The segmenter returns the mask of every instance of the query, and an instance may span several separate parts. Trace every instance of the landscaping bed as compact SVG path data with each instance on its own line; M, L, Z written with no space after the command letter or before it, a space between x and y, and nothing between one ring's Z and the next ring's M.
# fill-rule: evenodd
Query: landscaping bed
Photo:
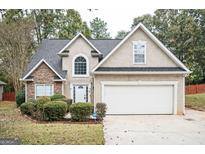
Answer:
M56 123L69 124L102 124L102 120L98 120L90 119L86 121L80 121L82 122L78 121L72 121L72 119L68 118L70 119L64 119L66 118L57 121L53 121L41 120L37 120L31 117L26 115L21 115L23 116L27 119L33 122L40 124ZM22 111L18 110L19 114L21 114L21 112Z
M102 121L106 114L107 107L105 103L96 103L96 107L95 108L96 112L94 112L94 107L93 103L87 102L80 102L74 103L73 104L72 99L67 99L64 95L60 94L55 94L51 96L42 96L35 99L29 100L25 103L25 95L21 95L23 94L18 92L16 102L17 107L19 107L21 113L27 117L38 122L52 121L65 122L69 123L67 122L74 123L72 122L89 123L96 123Z
M19 110L16 106L15 102L0 102L0 125L1 129L0 134L0 138L14 138L19 139L21 144L32 144L36 145L47 144L67 144L76 145L74 144L80 145L84 144L85 145L95 145L104 144L103 125L99 123L91 124L90 125L89 121L85 122L56 121L52 122L48 121L44 122L45 121L38 121L32 120L26 116L22 115Z
M205 93L201 93L203 94L196 94L186 95L185 102L186 102L185 105L188 109L189 108L201 111L205 111Z

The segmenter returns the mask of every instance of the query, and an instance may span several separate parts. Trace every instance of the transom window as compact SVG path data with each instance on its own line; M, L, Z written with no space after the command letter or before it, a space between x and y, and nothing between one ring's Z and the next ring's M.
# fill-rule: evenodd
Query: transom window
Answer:
M52 96L53 95L53 91L52 84L36 84L36 97L45 96Z
M74 62L74 75L86 75L87 73L87 64L86 59L82 56L80 56L76 58Z
M145 64L145 60L146 46L146 42L142 41L135 41L137 42L133 42L133 58L134 64Z

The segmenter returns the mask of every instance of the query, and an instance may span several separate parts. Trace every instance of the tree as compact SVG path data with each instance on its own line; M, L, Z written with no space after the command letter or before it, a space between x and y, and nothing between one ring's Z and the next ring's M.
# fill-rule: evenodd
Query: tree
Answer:
M32 53L34 53L33 47L44 39L55 38L63 38L72 39L78 32L82 32L86 37L91 38L91 32L86 22L83 22L78 12L74 10L66 10L58 9L54 10L42 9L44 10L36 9L35 10L29 9L0 9L0 59L2 62L0 65L0 75L7 79L9 83L13 84L16 92L22 86L19 80L24 70L26 65L30 58Z
M197 47L197 50L194 55L195 55L195 59L198 64L198 67L194 67L196 68L200 68L198 74L202 74L203 80L202 82L205 82L205 46L204 42L205 38L205 11L204 9L200 9L198 10L189 10L189 15L190 15L194 17L194 21L199 25L201 31L200 32L199 34L198 32L198 38L196 42L197 44L196 43Z
M58 30L59 30L58 34L59 38L65 38L72 39L77 33L81 32L88 38L92 37L91 36L91 33L86 23L87 22L83 22L79 13L73 9L68 9L70 10L67 10L65 15L61 23L59 23L59 25Z
M99 18L97 16L96 19L95 17L91 23L90 21L90 26L92 34L92 38L97 39L107 39L111 38L110 33L108 31L107 27L107 23Z
M57 18L58 20L55 10L49 9L33 9L35 10L31 10L31 14L30 15L33 19L35 23L35 29L37 41L39 43L44 39L55 37L57 36L56 33L56 24L55 19Z
M19 9L13 9L7 10L1 9L0 12L3 21L7 22L7 23L29 17L33 18L35 25L35 33L34 37L37 43L41 43L42 39L56 38L63 38L72 39L78 32L82 32L86 37L90 38L91 36L91 32L88 26L87 27L87 23L82 20L80 14L75 10L71 9L67 10L59 9L25 9L27 10Z
M136 25L140 24L138 23L143 23L144 26L145 24L146 28L147 28L152 32L153 32L155 27L154 26L153 22L154 22L153 16L150 15L150 14L147 14L134 18L133 23L131 27L132 30Z
M8 23L12 21L16 21L21 19L24 18L27 13L28 13L27 10L19 9L11 9L7 10L5 9L1 9L0 12L1 16L4 20L4 21Z
M123 39L129 32L122 30L120 31L118 31L116 37L114 38L119 39Z
M15 21L10 21L9 24L5 21L0 23L0 54L1 60L0 67L1 71L0 72L4 72L4 74L13 85L16 92L22 87L22 84L19 79L21 78L23 73L25 69L25 67L31 55L31 53L33 49L33 37L32 33L34 28L34 25L32 20L28 18L25 18L20 20L13 22Z
M164 44L183 62L185 63L185 65L189 67L193 72L189 77L190 82L201 81L204 77L202 76L203 64L198 61L199 55L203 55L201 57L203 62L205 60L203 54L204 56L204 45L200 42L205 38L201 38L202 34L202 28L196 21L198 17L194 15L192 15L192 10L157 10L155 13L155 23L158 31L157 35Z
M81 32L88 38L91 38L91 31L88 26L86 22L83 22L82 28Z

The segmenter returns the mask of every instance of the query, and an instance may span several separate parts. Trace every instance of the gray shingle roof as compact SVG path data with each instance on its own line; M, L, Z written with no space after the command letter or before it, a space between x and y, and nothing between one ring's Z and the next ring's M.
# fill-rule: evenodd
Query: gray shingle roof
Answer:
M63 78L67 77L66 76L66 71L62 71L62 66L61 57L56 54L71 40L65 40L49 39L45 39L47 40L43 40L37 51L32 57L30 62L27 67L26 71L24 72L23 77L40 61L43 59ZM101 67L96 70L97 71L139 71L137 72L144 71L159 71L157 72L164 71L185 71L185 70L179 67ZM122 40L117 39L97 40L93 39L89 39L89 40L103 55L103 57L106 57L109 52Z
M41 44L34 55L32 56L31 61L28 65L26 70L23 75L24 76L37 64L40 60L45 59L45 60L52 68L56 70L56 72L64 78L66 74L66 72L64 71L62 71L61 63L61 59L57 54L62 48L64 46L69 42L66 40L43 40Z
M63 71L62 68L61 57L60 57L56 54L71 40L65 40L49 39L45 39L47 40L43 40L37 51L32 57L30 62L27 67L25 73L24 71L23 78L40 60L44 59L62 78L65 78L66 74L66 71ZM102 52L104 58L121 40L110 39L106 40L97 40L91 39L89 41L101 52Z
M176 72L181 71L185 71L185 70L179 67L100 67L95 71L100 71L104 72L104 71L108 72L106 71L110 72L108 71L112 72L111 71L117 72L121 71L120 72L126 71L124 72L129 71L145 72L164 72L166 71L171 72L175 71L173 72L178 71Z
M89 40L98 50L102 52L104 58L118 43L122 40L116 39L101 40L93 40L95 39L91 40L93 39Z

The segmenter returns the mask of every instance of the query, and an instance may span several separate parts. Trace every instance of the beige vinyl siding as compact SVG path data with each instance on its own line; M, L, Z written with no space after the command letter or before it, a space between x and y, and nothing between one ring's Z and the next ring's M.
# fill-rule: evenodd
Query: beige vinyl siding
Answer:
M101 66L102 67L177 67L176 63L171 60L151 39L146 35L140 27L136 32L121 45L121 47L116 50ZM133 64L133 41L145 41L146 43L146 64Z
M71 92L72 88L71 85L74 84L83 84L92 85L93 81L93 77L92 76L91 71L98 63L98 58L96 57L92 57L91 52L93 49L82 37L79 37L69 46L67 50L69 50L69 56L62 59L63 70L67 70L67 73L66 82L64 82L64 93L66 97L71 98ZM88 73L88 77L74 77L72 76L73 62L73 58L80 54L86 56L88 60L89 68ZM89 90L92 95L92 92L93 94L91 87ZM93 102L93 100L91 94L90 96L89 96Z

